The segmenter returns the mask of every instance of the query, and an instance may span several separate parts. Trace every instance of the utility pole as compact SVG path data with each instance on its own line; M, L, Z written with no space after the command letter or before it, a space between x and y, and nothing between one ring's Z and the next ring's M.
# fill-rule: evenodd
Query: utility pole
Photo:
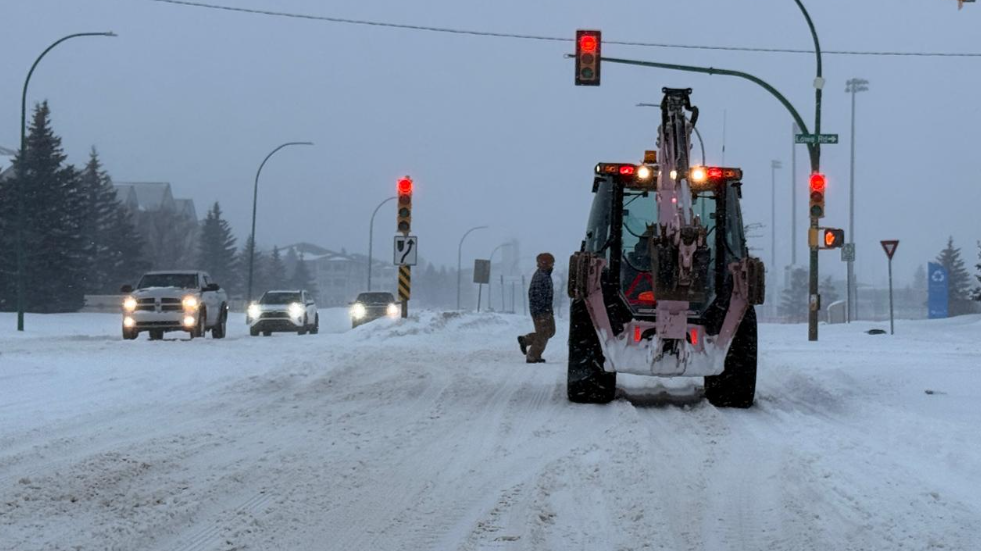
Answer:
M855 97L857 93L867 91L869 82L865 79L853 78L846 81L846 93L851 93L851 109L850 168L849 201L849 215L848 242L854 256L855 231L854 227L855 161ZM848 322L856 317L855 305L857 301L854 270L854 257L850 256L847 262L846 301L846 318Z

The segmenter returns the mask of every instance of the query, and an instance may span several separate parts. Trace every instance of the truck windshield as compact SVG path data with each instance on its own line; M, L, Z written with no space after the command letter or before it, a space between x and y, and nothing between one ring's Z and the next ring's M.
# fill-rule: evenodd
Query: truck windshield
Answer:
M200 287L198 283L198 278L197 274L175 273L171 274L162 273L158 274L147 274L142 277L137 287L138 289L142 289L154 287L169 287L185 289L196 289Z
M271 305L284 304L288 304L301 301L300 293L294 292L267 292L260 298L260 304L267 304Z

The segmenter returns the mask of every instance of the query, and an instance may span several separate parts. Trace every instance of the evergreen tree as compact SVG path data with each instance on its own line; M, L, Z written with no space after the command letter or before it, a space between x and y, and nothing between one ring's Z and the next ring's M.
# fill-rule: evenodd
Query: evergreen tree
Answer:
M236 266L236 240L227 221L222 218L218 201L209 211L201 229L199 247L198 267L209 273L213 280L227 289L235 291L239 290Z
M83 205L81 223L81 233L88 262L85 283L85 292L92 294L109 294L117 292L121 285L135 280L149 266L143 257L144 241L136 231L127 209L118 202L110 177L103 169L97 153L93 147L88 163L79 178L80 194Z
M788 321L794 323L799 323L807 320L808 304L808 271L802 268L796 268L791 273L790 284L784 288L781 294L781 301L778 307L778 313Z
M269 290L280 290L286 287L286 269L278 246L274 246L268 266L267 278Z
M978 257L979 261L976 265L977 275L975 276L978 282L979 286L975 289L974 294L974 300L981 301L981 241L978 241L977 245L978 247Z
M27 138L26 151L19 151L13 162L16 176L0 190L1 217L0 262L4 265L0 287L0 309L16 310L16 257L18 230L22 232L25 257L24 273L26 310L36 312L61 312L76 311L84 305L84 283L87 260L81 225L84 204L80 195L80 177L73 167L63 165L66 158L61 146L61 139L54 134L50 121L50 110L46 101L35 107ZM23 194L23 219L19 216L17 208L17 191Z
M961 257L960 249L953 246L953 238L949 237L948 244L937 257L936 262L944 266L948 273L948 307L949 315L954 316L972 312L970 300L971 287L970 276Z
M291 289L304 290L308 291L312 296L316 297L317 293L316 283L310 273L306 262L302 253L298 257L292 276L289 281L289 286Z
M256 248L253 260L252 289L252 298L255 299L261 296L265 292L274 288L270 275L270 259L266 257L262 250ZM248 292L250 252L253 247L253 243L251 235L247 240L239 256L240 279L242 283L244 292Z
M832 277L829 275L823 280L821 282L819 286L819 293L821 297L822 306L826 306L839 300L839 296Z

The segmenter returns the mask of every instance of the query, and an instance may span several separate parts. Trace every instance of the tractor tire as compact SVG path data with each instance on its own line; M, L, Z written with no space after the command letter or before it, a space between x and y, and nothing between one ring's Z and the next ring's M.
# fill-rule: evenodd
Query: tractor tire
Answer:
M711 404L717 407L750 408L754 403L757 374L757 321L754 307L749 307L735 334L726 357L723 374L704 377L704 388L705 396Z
M609 373L603 370L604 359L599 341L584 302L576 299L571 305L570 320L567 392L569 400L576 403L609 403L614 399L616 390L616 373Z
M217 324L211 329L211 334L213 339L224 339L227 333L227 308L223 305Z

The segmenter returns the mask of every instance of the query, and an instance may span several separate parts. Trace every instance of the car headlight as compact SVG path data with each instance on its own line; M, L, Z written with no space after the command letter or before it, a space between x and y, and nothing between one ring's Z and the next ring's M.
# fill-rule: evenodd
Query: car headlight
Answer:
M360 303L355 303L351 308L350 312L352 317L355 319L361 319L365 317L367 313L367 311L364 305Z
M394 303L390 303L387 308L387 315L394 318L398 316L400 312L399 306Z
M261 307L257 304L253 303L248 306L247 311L247 316L252 319L257 319L261 314Z
M125 298L123 302L123 307L125 311L130 312L134 312L137 306L137 302L135 298L130 296Z
M199 302L197 298L191 295L189 295L184 297L182 302L184 310L195 310L199 307Z
M304 308L302 304L293 302L289 305L288 310L291 316L297 318L301 317L304 313Z

